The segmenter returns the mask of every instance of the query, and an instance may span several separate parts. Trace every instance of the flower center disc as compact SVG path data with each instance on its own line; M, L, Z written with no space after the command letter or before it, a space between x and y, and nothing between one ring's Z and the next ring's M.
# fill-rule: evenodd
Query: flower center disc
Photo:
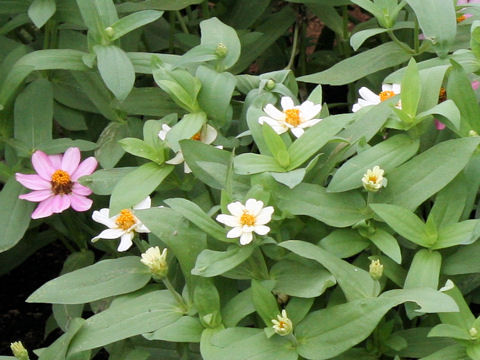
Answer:
M464 15L460 15L462 16L457 17L456 22L459 23L460 23L466 20L467 17Z
M287 109L289 110L285 110L284 113L286 116L285 122L295 127L301 124L300 116L300 112L299 109Z
M122 230L127 230L133 226L136 222L135 218L131 211L127 209L120 210L120 214L117 218L115 222Z
M382 102L396 95L395 94L393 91L386 90L388 91L382 91L379 95L381 103Z
M242 225L253 226L254 226L256 218L247 211L244 211L241 217L240 218L240 222Z
M199 141L201 140L201 131L198 132L191 137L192 140Z
M447 100L446 91L446 89L442 87L441 86L439 93L439 102L443 102Z
M376 183L378 181L377 176L373 175L370 175L368 179L369 183L370 182Z
M52 175L51 179L52 189L52 190L55 195L64 194L70 194L72 190L73 183L71 181L70 176L66 171L62 170L56 170Z

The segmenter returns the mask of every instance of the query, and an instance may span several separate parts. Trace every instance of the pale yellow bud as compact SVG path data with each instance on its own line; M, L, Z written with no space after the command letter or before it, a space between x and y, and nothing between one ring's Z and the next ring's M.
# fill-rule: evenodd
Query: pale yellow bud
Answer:
M474 327L473 327L469 329L469 334L472 338L476 338L478 334L478 330Z
M275 332L276 333L281 336L285 336L291 333L293 329L293 325L291 320L288 318L286 310L282 310L281 314L277 315L277 319L272 319L273 326L272 326Z
M140 261L148 267L154 278L159 280L164 278L167 274L168 270L168 264L166 260L167 255L167 251L166 247L161 253L158 246L149 248L146 252L141 254L142 259Z
M105 33L110 37L112 37L113 36L115 32L113 28L109 26L110 27L106 27L105 29Z
M216 48L215 53L219 58L223 58L226 57L227 53L228 53L228 49L225 44L221 43L219 43Z
M15 357L19 360L29 360L29 357L28 352L23 345L21 341L16 341L18 342L11 343L10 346L12 352Z
M376 259L378 260L372 260L369 267L369 271L370 275L374 280L378 280L382 277L383 273L383 266L380 262L380 260Z
M475 137L480 135L474 130L470 130L468 134L470 137Z
M268 90L273 90L275 88L276 84L274 80L270 79L269 79L266 84L265 87Z
M385 187L387 183L387 179L383 177L384 172L385 171L378 166L375 166L371 171L369 168L362 178L362 183L364 188L368 191L377 192L382 186Z

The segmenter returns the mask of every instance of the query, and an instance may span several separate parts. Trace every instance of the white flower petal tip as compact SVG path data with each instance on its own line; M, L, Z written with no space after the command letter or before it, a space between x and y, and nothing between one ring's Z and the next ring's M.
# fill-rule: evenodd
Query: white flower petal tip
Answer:
M373 92L367 88L363 87L359 89L359 94L361 98L358 99L357 103L354 104L352 108L352 112L357 112L362 108L367 106L376 105L392 97L401 93L401 84L382 84L382 91L378 95ZM401 103L400 100L394 107L401 109Z
M296 106L292 98L285 96L281 98L281 105L283 110L281 111L271 104L266 105L263 110L269 116L259 116L258 122L261 124L267 123L277 134L282 134L289 130L297 137L301 136L304 132L304 129L313 126L321 120L319 119L313 119L321 110L321 104L315 104L310 101L306 101L300 105Z
M233 228L227 233L227 238L240 238L239 241L241 245L247 245L253 241L253 232L259 235L266 235L270 230L269 226L265 226L270 220L275 209L271 206L264 207L264 203L262 201L251 198L246 201L245 205L239 202L234 202L227 205L227 208L232 215L222 214L217 215L216 220L221 223Z
M281 313L277 315L277 319L272 319L271 321L273 325L272 327L275 332L276 333L281 336L285 336L289 334L293 331L293 323L288 317L287 313L285 309L283 309Z
M366 190L371 192L375 192L379 191L382 187L386 187L387 183L387 179L383 175L385 171L378 166L374 166L374 169L368 169L364 175L362 179L362 185Z

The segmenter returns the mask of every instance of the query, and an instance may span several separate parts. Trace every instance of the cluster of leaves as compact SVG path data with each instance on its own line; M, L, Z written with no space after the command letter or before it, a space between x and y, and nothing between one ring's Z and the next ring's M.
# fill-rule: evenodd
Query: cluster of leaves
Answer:
M59 238L72 251L60 275L37 290L27 301L53 303L53 314L46 331L60 327L65 333L47 348L37 350L40 359L91 359L104 346L112 359L161 359L249 360L420 358L426 360L480 359L480 325L469 306L480 302L479 290L477 195L480 184L480 107L471 83L480 69L479 4L457 6L454 0L295 0L290 3L265 0L232 1L162 0L127 1L97 0L1 0L0 57L0 129L2 157L0 178L5 184L0 194L0 228L1 272L6 272L41 247ZM14 173L25 170L35 149L54 155L73 146L94 153L102 168L79 180L94 191L94 209L108 204L111 215L133 206L150 194L156 207L134 213L152 231L126 254L118 254L115 241L89 242L98 233L87 213L66 213L30 222L31 204L17 197L25 191L15 180ZM266 104L275 104L282 95L322 103L321 84L307 95L305 83L347 85L352 103L360 86L379 88L382 81L402 83L401 95L357 112L331 115L325 103L318 122L297 139L286 133L279 135L268 125L258 123ZM212 218L219 212L228 213L227 204L253 198L275 208L269 233L244 246L226 236L228 231ZM346 58L324 71L321 49L307 57L306 21L312 13L318 16L337 40L331 61ZM152 245L169 248L167 286L156 284L138 255ZM389 185L374 194L362 190L362 174L376 165L384 169ZM273 332L272 321L284 308L293 324L293 333L283 337ZM373 16L349 31L349 8L354 3ZM219 132L212 145L192 139L207 123ZM381 260L385 274L379 281L369 275L370 260ZM165 163L180 151L192 173L184 173L184 167ZM239 75L256 59L262 75ZM458 10L473 15L457 24ZM158 135L166 124L172 127L163 141ZM433 120L441 120L448 128L438 132ZM446 88L447 100L439 103L440 88ZM297 63L299 78L289 69ZM263 72L287 65L287 70Z

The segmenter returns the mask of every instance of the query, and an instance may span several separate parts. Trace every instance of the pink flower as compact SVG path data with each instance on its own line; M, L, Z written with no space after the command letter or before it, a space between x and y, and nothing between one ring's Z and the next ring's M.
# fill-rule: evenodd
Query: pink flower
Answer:
M97 165L97 160L93 157L89 157L80 163L80 150L76 147L70 147L64 154L48 155L38 149L32 156L32 164L37 174L26 174L16 173L16 180L21 183L25 187L34 191L19 196L18 198L34 202L39 202L39 204L30 217L34 219L47 217L55 213L60 213L67 209L71 206L75 211L85 211L91 208L93 201L86 197L92 193L90 189L78 183L77 180L82 176L91 174L95 169Z
M439 119L434 119L435 121L435 125L437 130L441 130L445 129L446 125L438 120Z

